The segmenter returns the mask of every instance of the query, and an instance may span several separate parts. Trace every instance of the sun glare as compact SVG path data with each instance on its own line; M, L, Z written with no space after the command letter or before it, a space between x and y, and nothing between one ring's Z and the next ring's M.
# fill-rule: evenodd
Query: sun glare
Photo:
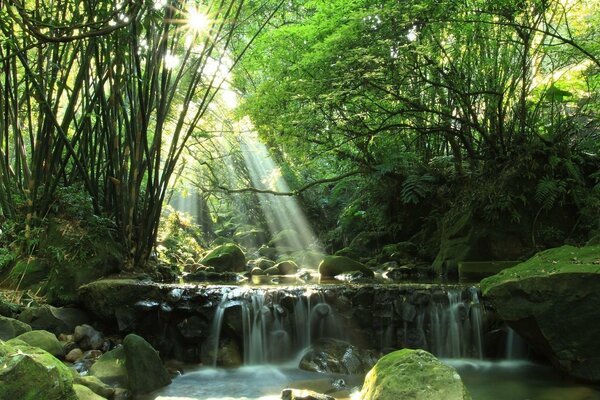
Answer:
M196 32L204 32L209 28L210 24L210 20L208 16L204 13L200 11L194 6L189 6L187 12L187 19L186 17L187 22L186 24L189 29Z

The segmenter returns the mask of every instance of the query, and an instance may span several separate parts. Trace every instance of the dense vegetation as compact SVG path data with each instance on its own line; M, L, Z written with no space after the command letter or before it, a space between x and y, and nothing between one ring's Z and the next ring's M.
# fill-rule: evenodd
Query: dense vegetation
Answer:
M371 258L387 243L411 242L411 257L435 265L438 273L453 273L457 259L519 259L548 246L584 243L600 229L600 97L600 2L575 0L429 1L404 2L393 0L206 1L188 4L175 0L151 2L60 1L51 3L16 0L0 2L0 216L2 222L0 272L19 285L26 271L36 270L61 292L65 282L52 282L52 274L69 276L72 286L116 270L154 269L157 238L162 262L194 263L216 234L233 236L268 229L236 138L242 128L256 130L279 163L292 193L298 195L325 248L331 253L349 246ZM175 216L168 217L159 238L159 223L173 186L185 178L200 191L205 217L200 231ZM226 107L222 89L241 100L239 107ZM95 258L92 275L81 276L80 263Z

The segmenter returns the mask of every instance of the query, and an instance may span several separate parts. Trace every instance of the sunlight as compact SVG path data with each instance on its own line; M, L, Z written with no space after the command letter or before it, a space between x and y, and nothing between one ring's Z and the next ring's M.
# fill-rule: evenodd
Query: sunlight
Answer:
M195 6L189 6L187 10L186 25L189 29L195 32L199 33L207 31L210 25L210 20L207 14L198 10Z
M169 53L167 53L164 58L165 68L169 70L176 68L179 65L180 61L179 57L173 54Z

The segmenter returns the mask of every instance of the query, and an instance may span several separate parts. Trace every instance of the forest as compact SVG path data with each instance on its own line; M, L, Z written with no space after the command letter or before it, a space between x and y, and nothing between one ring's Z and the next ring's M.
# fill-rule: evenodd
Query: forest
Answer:
M516 335L530 348L529 358L587 385L589 399L600 399L600 348L593 340L600 311L593 311L600 260L600 0L414 0L0 0L0 363L10 363L17 322L52 332L62 349L52 354L84 376L102 363L67 359L72 349L110 354L115 344L125 355L155 347L161 359L217 367L262 366L287 360L304 348L312 349L300 364L302 370L362 376L353 396L350 385L332 393L335 398L393 399L411 395L407 388L379 389L384 379L371 366L406 365L408 376L415 376L410 363L440 363L428 352L402 353L407 349L424 349L443 359L497 359L501 343ZM99 398L123 399L157 389L171 379L165 371L128 362L129 383L106 381L100 372L92 373L114 389ZM84 399L77 376L74 384L30 392L0 388L0 399ZM220 386L208 394L171 392L164 395L259 399L259 395L225 393ZM91 315L91 322L71 324L56 311L75 307ZM475 400L518 398L479 392L453 363ZM418 399L463 399L463 385L454 392L427 393ZM360 369L340 365L348 346L354 348ZM47 348L25 340L39 363ZM282 399L321 398L281 392ZM142 385L146 367L159 374ZM427 378L448 389L442 375ZM317 381L315 377L294 375L293 381ZM325 353L335 365L319 366ZM49 325L48 318L62 320L60 327ZM233 287L251 291L240 296ZM390 314L379 310L393 303ZM307 290L300 296L290 288Z

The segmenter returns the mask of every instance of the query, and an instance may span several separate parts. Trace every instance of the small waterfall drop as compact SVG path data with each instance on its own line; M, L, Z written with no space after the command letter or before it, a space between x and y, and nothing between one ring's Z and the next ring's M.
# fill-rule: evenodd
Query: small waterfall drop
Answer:
M523 360L527 358L528 351L526 342L511 328L509 326L507 329L505 349L505 356L507 360Z

